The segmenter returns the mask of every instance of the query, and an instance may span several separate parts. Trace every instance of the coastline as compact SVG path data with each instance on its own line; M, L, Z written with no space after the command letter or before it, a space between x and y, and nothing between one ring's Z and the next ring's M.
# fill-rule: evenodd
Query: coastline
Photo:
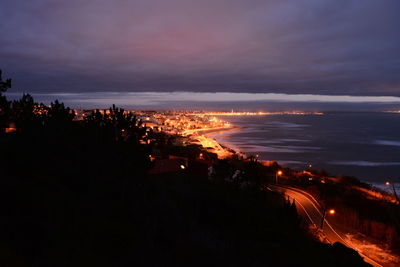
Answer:
M247 157L246 153L243 152L233 145L225 142L221 142L216 136L222 136L229 132L238 131L239 131L245 128L246 127L241 127L233 126L224 130L216 130L204 132L204 136L205 136L210 139L215 140L219 145L227 150L231 151L234 154L236 154L245 158Z
M240 149L231 144L224 142L218 141L215 135L220 135L222 136L228 132L233 131L238 131L242 129L245 129L247 127L240 127L234 126L236 127L232 127L232 129L228 129L224 131L210 131L206 133L205 132L205 136L214 140L219 143L219 145L227 150L232 152L232 153L237 155L243 158L247 158L248 157L252 155L250 154L240 151ZM252 156L258 157L258 162L266 166L269 166L278 162L274 160L263 160L259 159L257 154Z
M238 131L243 129L246 127L240 127L232 125L228 127L222 127L207 129L201 129L195 132L202 139L201 143L206 150L212 148L211 152L213 152L217 154L219 158L227 158L232 156L236 154L241 157L246 158L251 155L241 151L233 145L222 141L217 139L217 134L222 136L229 132ZM393 191L389 188L387 186L372 182L359 180L375 188L374 191L378 189L390 194L394 197ZM288 166L282 165L275 160L265 160L257 159L260 163L266 166L276 163L283 167L291 168ZM400 190L400 183L394 182L396 189ZM363 193L371 194L371 192L365 192ZM253 155L257 157L259 155ZM214 144L211 146L209 145Z
M185 132L185 134L189 135L193 143L200 143L204 149L210 150L210 152L217 154L220 159L231 157L236 154L243 155L245 154L235 150L228 146L217 141L212 135L216 134L220 134L233 131L237 131L243 128L232 126L228 127L221 127L206 129L200 129L190 130L191 133Z
M217 140L216 135L224 135L229 132L238 131L243 129L246 127L231 126L227 127L220 127L216 128L204 129L191 130L194 143L199 142L203 147L205 149L211 150L211 152L216 153L220 159L231 157L234 155L237 155L243 158L247 158L249 155L241 151L233 145L228 143L222 142ZM277 161L271 160L258 160L262 165L269 166Z
M289 168L297 170L303 170L299 167L288 164L284 161L277 161L273 158L274 154L269 153L268 157L264 157L264 153L261 151L258 158L257 152L246 152L242 151L241 146L242 144L235 142L236 131L245 131L249 130L246 124L242 125L232 124L222 120L220 121L225 124L213 125L212 123L200 126L198 129L191 129L184 132L188 135L192 135L191 142L201 145L204 149L217 154L219 158L227 158L236 155L240 157L247 158L253 156L257 157L258 161L264 165L268 166L272 164L276 163L285 168ZM332 171L332 176L353 176L365 183L375 188L375 187L390 194L394 194L392 188L385 185L385 181L369 179L364 178L362 175L350 174L343 171ZM395 189L400 191L400 184L397 180L392 180L395 186ZM317 169L325 169L327 168L323 166L319 168L318 164L315 164ZM330 173L330 169L327 169ZM232 143L229 141L233 140Z

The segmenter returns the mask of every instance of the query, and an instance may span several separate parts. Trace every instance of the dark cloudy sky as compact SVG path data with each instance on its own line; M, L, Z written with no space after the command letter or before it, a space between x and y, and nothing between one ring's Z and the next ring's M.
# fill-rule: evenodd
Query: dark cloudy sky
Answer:
M241 92L376 95L387 95L400 96L400 0L197 0L0 0L0 66L14 81L14 90L33 92L85 92L106 91L110 92L161 91Z

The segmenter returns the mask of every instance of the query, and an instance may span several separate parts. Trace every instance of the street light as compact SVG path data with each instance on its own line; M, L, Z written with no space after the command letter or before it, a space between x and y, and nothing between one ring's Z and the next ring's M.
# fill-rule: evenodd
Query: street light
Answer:
M280 176L284 173L280 170L276 172L276 184L278 184L278 176Z
M323 229L323 227L324 223L327 210L328 209L324 208L323 215L320 228ZM329 209L328 212L328 214L333 215L334 215L336 211L334 210L336 209Z

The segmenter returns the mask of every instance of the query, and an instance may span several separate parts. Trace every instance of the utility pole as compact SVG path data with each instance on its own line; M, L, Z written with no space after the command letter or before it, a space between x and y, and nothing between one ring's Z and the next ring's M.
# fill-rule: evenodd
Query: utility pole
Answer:
M320 227L321 229L322 231L323 229L323 227L326 215L327 210L326 205L324 208L323 215ZM329 209L328 213L331 215L334 215L335 214L335 210L333 209Z
M327 189L327 185L325 180L322 180L324 185L323 188L323 211L322 220L320 226L321 230L323 230L323 227L326 215L327 210L326 199ZM335 213L335 209L329 209L328 213L331 215L334 215Z
M392 187L393 193L398 203L399 201L400 203L400 201L395 188L394 182L388 181L384 184L389 185L393 186Z
M278 184L278 176L282 175L283 172L280 170L276 172L276 178L275 176L276 180L276 184Z
M400 202L398 195L397 195L394 183L392 183L392 188L397 201Z

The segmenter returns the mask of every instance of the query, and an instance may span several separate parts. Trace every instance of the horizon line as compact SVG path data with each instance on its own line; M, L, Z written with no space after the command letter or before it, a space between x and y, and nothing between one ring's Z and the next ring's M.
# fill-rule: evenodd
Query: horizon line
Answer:
M96 92L78 92L70 93L60 92L38 93L28 93L33 96L44 97L65 97L71 100L82 103L89 103L103 102L108 99L116 100L122 104L133 104L127 97L135 96L135 99L140 96L154 104L154 102L168 102L175 101L180 102L184 101L201 102L261 102L265 101L280 102L311 102L334 103L400 103L400 97L396 96L373 96L369 95L365 96L353 95L336 95L314 94L299 94L277 93L251 93L229 92L202 92L180 91L158 92L154 91L150 92L105 92L100 91ZM27 92L9 92L4 95L14 96L21 95Z

